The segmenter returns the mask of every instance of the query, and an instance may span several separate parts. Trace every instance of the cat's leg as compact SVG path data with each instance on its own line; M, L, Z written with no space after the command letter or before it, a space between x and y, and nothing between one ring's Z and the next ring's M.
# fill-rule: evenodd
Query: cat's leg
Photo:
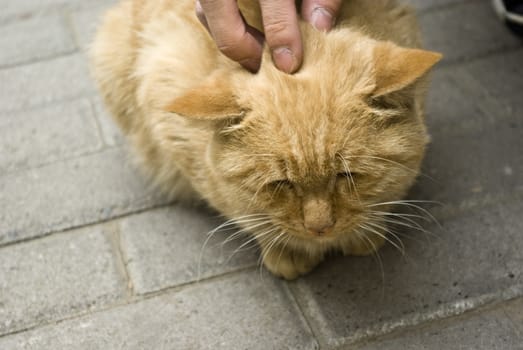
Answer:
M378 251L382 247L385 242L385 238L379 235L373 234L369 235L361 236L356 236L351 239L347 244L342 245L342 251L344 255L362 256L366 256L374 253Z
M307 254L304 252L288 248L283 245L270 245L270 242L265 244L260 242L262 258L265 267L276 276L281 277L288 280L292 280L311 271L315 267L323 260L323 254L311 255Z

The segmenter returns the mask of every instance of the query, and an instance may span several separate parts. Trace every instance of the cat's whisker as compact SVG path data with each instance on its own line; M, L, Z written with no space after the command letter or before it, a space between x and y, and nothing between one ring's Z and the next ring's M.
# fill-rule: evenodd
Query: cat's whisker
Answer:
M384 222L388 224L401 226L413 229L420 232L425 234L424 238L425 237L431 237L440 238L436 234L422 227L421 224L412 219L412 217L422 219L425 221L431 222L431 220L424 216L412 214L397 213L393 213L380 211L372 211L368 214L372 217L375 217ZM395 234L405 239L412 240L419 243L424 242L426 243L426 241L418 239L412 235L406 234L399 231L394 231L390 229ZM405 222L400 220L405 220Z
M201 273L201 266L203 255L208 243L217 232L228 227L235 226L246 223L253 222L257 222L265 220L264 224L271 223L267 219L269 216L266 214L247 214L249 215L244 215L237 218L233 218L228 220L220 225L214 229L208 232L199 254L197 272L197 281L201 280L200 279Z
M383 263L380 255L379 254L379 250L375 243L365 235L365 234L358 230L354 231L357 233L357 237L361 240L367 245L367 242L373 251L373 253L372 254L374 258L378 263L380 267L382 282L383 286L385 283L385 275ZM362 227L358 225L360 228Z
M377 217L384 221L389 222L395 222L394 220L400 221L406 223L408 223L414 226L419 229L423 229L423 228L419 223L412 219L408 217L406 217L400 214L396 215L393 215L393 213L370 211L369 215L373 217ZM421 217L425 220L429 220L427 218L423 217Z
M251 231L256 228L266 225L271 224L271 220L264 220L266 221L259 222L252 225L246 226L236 231L225 239L222 243L221 245L223 246L228 243L233 241L239 237L244 233Z
M262 181L260 186L259 186L249 202L247 206L247 210L249 210L253 204L255 204L258 197L259 192L266 186L266 183Z
M230 219L221 224L217 227L207 233L207 235L212 235L216 232L227 227L232 226L239 225L237 224L242 223L249 222L245 220L259 220L263 218L267 218L270 217L266 214L248 214L250 215L246 215L235 218Z
M265 249L265 251L261 254L260 259L261 257L261 262L265 261L265 259L268 255L272 249L277 243L280 238L287 232L283 231L280 233L271 240Z
M370 227L365 224L360 224L359 226L363 229L370 233L372 233L380 237L391 244L392 245L404 256L405 256L405 251L396 243L388 238L387 238L385 234L381 233L376 229L372 227Z
M262 223L265 222L270 222L270 219L266 218L260 218L258 219L248 220L236 222L233 223L226 228L224 227L219 230L220 231L227 232L231 230L236 228L241 227L244 229L253 225L257 225Z
M410 218L414 218L421 219L427 222L431 222L431 220L425 216L413 214L403 213L398 213L379 211L371 211L371 213L386 216L401 217L401 218L409 221L410 222L415 223L416 221Z
M416 200L403 199L403 200L392 201L376 203L371 205L387 205L401 203L424 203L433 204L442 205L444 204L438 201L428 200L420 200L416 199Z
M227 260L225 264L229 263L232 258L238 253L243 250L247 250L242 248L246 247L249 244L258 240L265 236L267 236L273 233L279 229L275 227L272 228L266 231L256 235L250 238L245 242L243 243L231 253Z
M351 183L354 188L354 191L356 195L358 202L361 202L360 197L358 192L352 175L348 164L345 158L339 153L337 153L337 155L340 159L341 160L345 170L348 175L347 180L349 190L352 194L351 187Z
M282 255L286 248L289 242L292 238L292 235L288 234L287 237L287 238L283 244L279 246L281 246L280 252L278 256L277 263L277 265L278 267L281 260Z
M367 222L367 224L374 228L383 232L384 232L384 235L388 234L392 236L398 243L398 246L402 248L400 250L402 253L402 255L405 255L405 247L403 242L397 235L395 231L394 231L389 227L380 224L372 220ZM392 243L392 238L388 241Z
M418 203L436 204L441 205L443 203L435 201L413 200L399 200L397 201L392 201L372 204L366 206L370 208L382 206L387 205L402 205L407 207L416 209L423 213L441 228L443 227L436 218L426 209L416 204Z
M423 228L422 226L415 222L412 224L407 223L400 220L380 217L382 218L380 219L388 223L405 227L413 229L427 234L433 236L437 237L435 234L430 231Z

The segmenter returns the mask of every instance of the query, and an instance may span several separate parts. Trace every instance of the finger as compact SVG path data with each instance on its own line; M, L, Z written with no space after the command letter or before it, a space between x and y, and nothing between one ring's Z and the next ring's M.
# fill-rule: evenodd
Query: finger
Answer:
M337 17L341 8L342 0L303 0L301 12L304 20L312 24L315 28L319 30L326 31L330 30L334 25Z
M209 30L221 52L233 60L238 62L251 71L257 71L260 65L262 52L263 35L253 28L247 25L243 20L237 5L236 0L200 0L199 2L203 11Z
M209 33L211 33L210 30L207 20L204 13L203 9L199 0L197 0L195 4L195 12L198 19L205 28L206 28Z
M303 52L301 39L301 35L298 24L298 17L294 0L260 0L266 41L271 50L273 60L277 68L287 73L293 73L300 67L302 60Z
M207 30L210 34L210 29L206 18L204 13L203 9L199 0L197 0L195 4L195 12L198 19L201 23Z

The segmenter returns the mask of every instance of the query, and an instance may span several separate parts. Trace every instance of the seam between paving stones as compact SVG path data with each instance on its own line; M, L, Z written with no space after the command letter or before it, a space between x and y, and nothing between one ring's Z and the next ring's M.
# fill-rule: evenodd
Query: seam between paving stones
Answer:
M327 342L327 345L335 349L360 344L398 332L424 326L436 321L442 321L465 314L486 307L494 306L523 296L523 284L518 284L497 292L484 294L474 298L462 298L449 303L442 304L438 307L423 314L411 314L401 320L382 325L381 328L376 328L365 331L356 331L352 336L342 337Z
M73 41L77 50L80 51L86 51L82 49L81 41L79 39L77 31L76 32L75 27L73 24L72 12L69 10L64 10L60 11L64 19L68 32L72 38Z
M518 325L511 315L509 314L508 313L506 308L507 304L507 303L500 305L501 310L503 314L509 321L511 327L514 332L521 337L523 337L523 329L522 325ZM523 300L522 297L518 299ZM518 300L517 298L513 301Z
M0 338L22 333L49 326L57 325L62 323L112 310L136 304L165 295L172 295L180 292L188 288L194 287L200 284L210 284L216 281L226 280L247 271L253 271L256 267L246 267L201 279L200 281L193 281L161 289L157 291L147 293L139 295L134 295L127 299L121 299L121 301L106 305L102 307L92 310L86 309L73 313L58 320L46 321L20 329L0 334Z
M34 166L22 166L13 168L2 173L0 177L13 174L34 170L62 162L69 161L101 153L108 150L121 148L123 145L108 145L104 137L97 115L92 98L88 97L79 97L70 101L79 101L86 100L89 107L90 117L94 124L96 129L99 143L99 146L95 149L91 151L81 151L75 154L72 154L52 161L44 162ZM53 105L60 105L60 103L52 103L45 107L49 107ZM26 110L29 111L37 110L40 108L33 108ZM9 114L9 112L0 112L0 116L3 114ZM17 114L22 112L16 111Z
M46 167L54 165L59 163L77 160L99 154L104 153L105 151L122 149L122 145L108 146L104 144L103 139L100 139L100 146L95 150L91 151L79 152L75 154L51 161L41 163L37 165L31 166L25 166L17 167L11 170L7 170L0 175L0 178L9 175L17 174L40 169Z
M21 244L47 238L53 235L66 234L73 230L77 230L94 226L96 226L108 223L112 221L122 219L130 216L135 215L141 214L145 212L163 208L167 208L173 205L176 202L171 202L169 203L161 204L135 210L119 215L93 222L86 223L78 225L73 225L69 227L48 232L40 234L36 236L24 238L16 241L8 242L0 244L0 250L17 244Z
M193 286L196 286L201 283L207 283L211 281L218 280L227 279L229 275L233 275L248 271L253 271L259 267L255 266L248 266L246 267L241 267L228 271L224 272L211 276L194 280L187 281L180 284L164 287L153 291L147 292L140 294L136 294L136 298L141 298L148 299L156 297L161 295L168 294L172 291L176 291L182 288Z
M104 147L102 148L107 149L117 147L122 145L109 145L104 134L102 126L99 119L99 114L96 109L95 104L93 97L89 97L88 100L92 116L94 119L95 124L98 132L98 135Z
M93 92L81 92L81 93L71 96L60 98L54 99L49 101L45 101L32 105L28 108L0 109L0 115L4 114L13 113L21 113L34 110L41 108L46 108L62 104L73 102L82 99L91 99L95 97L95 93L94 95Z
M448 317L420 323L421 324L401 328L386 334L373 336L350 344L346 344L332 349L335 350L356 350L380 340L394 339L413 331L426 329L436 322L441 323L449 323L454 321L458 321L461 319L473 317L489 311L500 310L512 324L513 324L512 319L506 314L505 307L509 304L521 298L522 297L517 297L504 300L500 300L474 308L465 311L461 314L453 315ZM513 325L516 334L520 334L517 329L517 326Z
M55 54L51 54L51 55L39 58L26 60L11 64L0 64L0 71L12 69L30 65L42 62L44 62L63 57L70 56L79 52L78 48L75 47L74 49L68 50ZM76 47L76 43L74 42L74 43Z
M94 91L90 92L82 92L76 95L64 97L59 98L47 101L43 101L39 103L29 106L29 108L21 108L5 109L7 110L0 109L0 115L4 114L13 113L22 113L28 111L32 111L43 108L49 108L49 107L72 102L83 99L92 99L97 97L97 92ZM79 53L77 52L72 54L75 55Z
M78 10L82 9L84 10L92 8L105 4L111 4L111 2L104 0L95 0L90 1L92 6L85 6L83 1L69 1L65 0L62 2L48 5L40 6L41 7L36 6L36 9L16 10L11 12L5 17L0 16L0 26L8 25L18 21L20 19L28 19L34 17L34 16L45 15L59 11L70 10Z
M316 349L319 350L323 349L322 344L319 338L315 329L314 329L312 324L308 318L303 308L292 290L288 284L293 282L284 281L283 285L286 293L296 309L301 319L302 319L316 343Z
M133 283L129 271L127 267L127 263L128 259L123 248L121 244L121 235L120 226L116 220L107 224L106 226L109 232L109 238L115 261L117 269L123 278L126 285L126 298L128 299L135 295Z
M76 47L72 50L50 55L43 58L38 58L20 62L19 63L0 65L0 71L23 67L32 65L38 63L43 63L51 61L56 59L75 55L82 52ZM73 43L76 44L76 42Z

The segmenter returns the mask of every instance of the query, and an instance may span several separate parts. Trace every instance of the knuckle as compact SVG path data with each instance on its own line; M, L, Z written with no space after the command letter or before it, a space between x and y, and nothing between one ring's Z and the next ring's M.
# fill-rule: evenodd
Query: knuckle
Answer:
M333 12L337 12L337 10L341 7L342 1L340 0L319 0L317 1L316 2L316 6L314 7L323 7Z
M341 9L342 1L340 0L314 0L316 1L311 1L308 5L307 9L308 8L312 11L316 9L321 8L327 11L334 18L338 16L339 12Z
M272 21L266 24L265 23L264 29L267 36L274 36L272 37L281 36L286 36L289 31L290 27L290 23L284 20L275 20L277 21Z
M242 36L235 33L229 33L228 35L219 37L215 39L218 49L227 56L231 58L237 58L241 50L242 42Z

